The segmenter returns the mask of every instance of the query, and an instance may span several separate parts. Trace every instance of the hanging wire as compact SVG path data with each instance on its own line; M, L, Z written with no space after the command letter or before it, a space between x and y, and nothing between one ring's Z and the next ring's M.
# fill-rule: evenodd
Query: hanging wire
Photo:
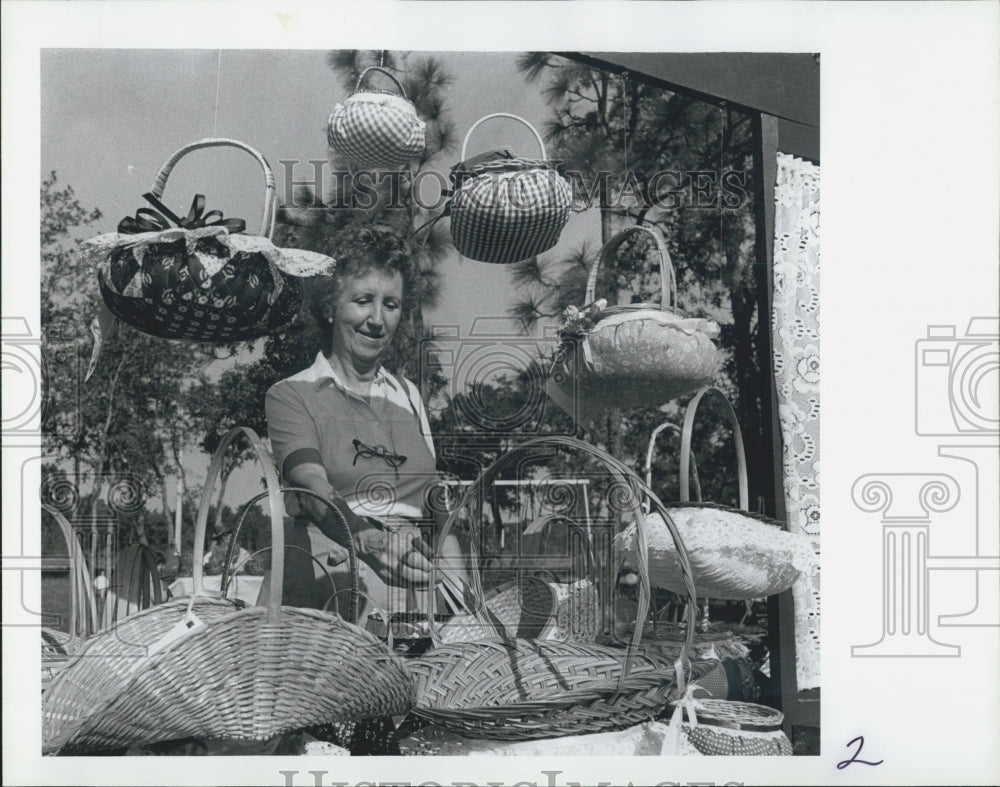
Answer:
M380 67L384 67L385 50L380 50Z
M629 170L628 165L628 80L629 72L623 71L621 74L622 89L623 123L623 143L624 165L625 179L627 184Z
M215 101L214 119L213 126L213 137L217 137L219 104L221 77L221 71L222 49L219 48L217 60L217 79Z
M720 254L724 247L724 225L723 221L724 211L724 202L722 196L722 181L725 176L725 157L726 109L727 105L725 101L720 101L720 124L721 128L720 141L719 184L719 234Z

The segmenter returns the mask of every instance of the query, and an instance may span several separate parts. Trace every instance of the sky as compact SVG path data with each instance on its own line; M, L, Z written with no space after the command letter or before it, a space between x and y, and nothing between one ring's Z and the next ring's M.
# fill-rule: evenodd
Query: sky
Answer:
M82 204L100 208L105 215L96 231L113 231L118 220L146 204L141 199L162 163L181 146L204 137L217 136L243 140L263 153L274 171L280 197L288 179L310 180L313 170L308 161L327 158L326 123L332 108L348 94L325 62L326 50L222 50L89 50L44 50L41 61L41 175L55 170L61 182L71 184ZM501 111L520 115L541 131L549 113L541 94L542 84L528 85L515 66L517 53L434 52L456 78L445 99L461 141L472 124L484 115ZM247 219L248 231L258 228L263 192L259 167L245 154L233 149L216 149L191 153L173 170L165 194L167 206L184 215L195 193L204 193L209 207ZM507 268L469 260L452 251L441 267L444 290L439 307L428 313L429 324L459 325L465 336L477 316L504 316L517 295ZM498 119L482 124L469 141L469 156L493 147L510 146L519 154L535 158L538 147L529 131L513 121ZM584 241L599 242L600 228L595 214L573 215L553 254ZM457 149L434 164L444 176L459 158ZM302 162L291 166L278 163L290 160Z

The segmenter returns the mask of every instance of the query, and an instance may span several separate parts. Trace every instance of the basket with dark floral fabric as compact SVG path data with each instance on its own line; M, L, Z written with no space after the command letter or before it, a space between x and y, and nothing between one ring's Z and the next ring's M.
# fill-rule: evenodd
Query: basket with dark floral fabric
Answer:
M81 245L81 254L95 267L102 299L112 314L135 328L156 337L222 343L261 337L285 325L297 314L302 302L301 277L333 273L336 264L327 256L310 251L278 248L271 241L276 210L274 175L263 155L245 143L232 139L208 138L184 146L161 167L150 192L142 196L154 207L142 208L119 223L117 231L92 238ZM253 156L264 171L264 215L259 235L244 234L245 222L241 219L225 219L219 210L205 211L205 197L196 194L189 214L181 219L161 202L166 182L173 168L184 156L201 148L235 147Z

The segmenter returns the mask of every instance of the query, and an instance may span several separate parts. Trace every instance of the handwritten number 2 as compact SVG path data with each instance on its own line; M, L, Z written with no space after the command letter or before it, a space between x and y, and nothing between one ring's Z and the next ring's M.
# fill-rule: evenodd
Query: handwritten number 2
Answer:
M858 736L848 742L847 747L857 743L857 748L851 758L838 763L836 767L841 770L853 763L866 764L864 765L874 766L882 764L884 760L874 762L858 759L864 744L864 736Z

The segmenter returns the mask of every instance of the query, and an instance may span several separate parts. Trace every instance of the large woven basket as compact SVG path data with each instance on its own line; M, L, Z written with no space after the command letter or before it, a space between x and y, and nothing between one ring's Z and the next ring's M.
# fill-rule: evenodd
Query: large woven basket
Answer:
M507 113L495 113L479 119L467 132L461 151L461 162L452 169L452 177L455 188L447 209L451 216L451 234L454 246L464 256L477 261L501 264L512 263L531 258L555 246L568 219L572 198L572 188L547 159L543 140L531 124L518 116ZM494 118L510 118L526 125L534 135L541 150L540 160L515 157L506 154L465 160L470 136L481 123Z
M127 617L114 631L92 639L89 647L57 677L44 699L43 723L48 725L44 748L46 752L81 753L189 737L265 740L281 732L340 719L355 719L404 713L411 707L413 686L402 662L367 632L331 613L281 606L281 581L284 556L280 488L269 456L252 430L239 427L226 434L209 468L196 525L193 595L190 600L168 603ZM205 596L201 566L208 511L226 448L238 434L245 434L263 465L270 507L272 538L269 606L235 611L230 602ZM90 713L79 714L78 704L83 701L91 703Z
M494 624L497 636L490 640L442 645L408 663L417 680L417 699L414 711L420 717L469 737L511 739L540 738L618 728L655 716L687 683L710 669L710 664L691 665L688 658L694 631L688 633L679 659L637 652L643 629L638 624L627 647L619 648L511 637L486 607L481 589L473 581L464 596L472 601L472 611L484 627ZM443 525L440 538L444 538L460 516L468 516L473 532L482 520L482 492L504 468L543 448L570 447L601 461L612 482L624 516L632 517L641 532L645 532L641 502L645 498L669 520L669 514L652 492L631 470L602 450L570 437L548 437L531 440L509 451L481 474ZM649 575L639 566L637 622L644 620L649 606ZM694 583L689 565L684 573L688 590L688 612L692 620L696 610ZM432 571L432 583L442 560L437 560ZM472 553L469 566L475 567L477 557ZM685 553L678 536L677 551Z
M371 67L364 70L359 77L354 92L344 103L336 105L328 120L328 146L342 155L352 164L361 169L382 169L400 166L420 156L425 148L425 124L417 115L415 107L406 97L404 88L395 76L383 68ZM391 80L397 92L361 88L366 76L374 72L380 72Z
M105 304L114 316L150 335L163 338L213 342L229 342L261 337L287 324L300 310L303 295L300 277L334 272L334 261L324 255L308 251L276 248L271 241L276 211L275 180L267 161L258 151L241 141L210 137L182 147L160 169L146 198L158 209L139 209L135 218L124 218L116 232L95 237L81 245L81 253L97 270L98 283ZM258 237L241 233L242 220L224 220L218 210L204 214L204 199L198 194L187 218L180 219L160 204L169 175L180 160L195 150L231 146L251 155L264 172L264 215Z
M712 338L718 333L718 326L712 320L688 317L677 308L676 280L668 251L660 232L637 224L619 232L604 246L589 273L584 307L568 310L560 331L561 342L550 371L546 392L559 406L576 419L586 420L609 408L629 408L661 404L702 387L716 376L721 360ZM654 241L660 269L660 302L609 306L595 300L599 268L611 266L625 241L644 234Z

